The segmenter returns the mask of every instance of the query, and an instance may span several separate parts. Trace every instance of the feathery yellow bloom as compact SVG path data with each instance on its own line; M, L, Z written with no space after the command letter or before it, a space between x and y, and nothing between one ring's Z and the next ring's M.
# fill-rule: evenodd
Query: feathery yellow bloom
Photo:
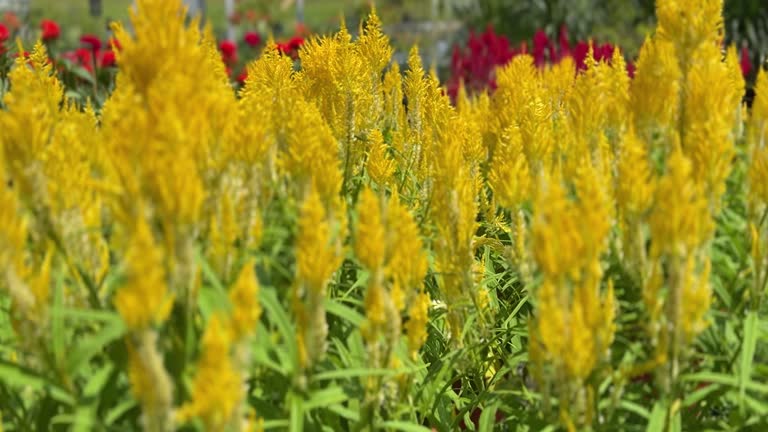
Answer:
M672 128L676 128L679 114L680 93L682 74L676 58L674 45L666 40L647 38L640 50L635 77L630 84L630 99L634 123L640 136L650 143L653 133L659 130L664 132Z
M394 304L398 311L403 311L413 295L423 289L423 282L428 270L427 257L419 228L412 214L402 202L397 195L393 195L389 201L386 215L388 232L387 239L387 262L386 273L393 281L391 292Z
M114 302L117 310L130 330L142 330L154 325L161 324L169 314L172 304L172 299L167 290L165 271L163 265L163 256L161 250L155 243L149 227L146 222L139 220L136 225L128 248L123 258L127 278L126 284L117 291Z
M680 257L687 256L704 243L711 233L713 228L707 201L700 187L691 179L692 164L678 148L672 152L667 161L667 173L659 180L655 195L654 204L649 219L652 242L651 247L651 254L655 259L663 254Z
M522 137L517 127L513 126L506 129L501 140L495 148L494 156L488 176L488 183L500 205L509 209L515 209L526 201L530 197L532 175L529 168L528 162L523 151Z
M229 292L229 300L233 309L232 314L232 329L234 340L238 341L254 333L261 314L261 307L258 300L259 286L254 269L255 263L252 258L244 264L234 285Z
M359 219L355 236L355 253L357 257L364 266L374 272L382 268L384 264L386 243L385 244L386 230L382 220L382 212L379 198L370 188L364 188L360 195L357 208Z
M412 358L416 358L419 350L427 340L428 313L430 302L429 294L425 292L420 292L415 298L409 310L409 319L405 326L408 338L408 347Z
M722 12L723 8L723 0L656 0L656 14L658 21L658 32L660 37L674 42L679 52L680 58L687 60L693 49L705 42L716 43L721 35L723 24Z
M324 291L325 284L341 263L341 257L337 248L334 244L334 239L328 216L318 193L312 190L307 197L301 208L301 214L298 226L299 232L296 245L297 267L297 275L301 280L305 281L312 290Z
M386 186L392 182L396 165L395 160L389 157L387 153L388 147L384 142L383 134L378 130L373 130L369 137L368 154L366 168L369 177L377 184L383 187Z
M234 366L231 354L231 348L233 335L220 316L214 315L209 321L202 339L202 353L198 363L192 387L192 400L181 407L177 415L182 422L194 417L201 418L207 430L223 431L230 425L236 424L237 420L235 416L238 407L243 397L242 390L242 378L240 373Z

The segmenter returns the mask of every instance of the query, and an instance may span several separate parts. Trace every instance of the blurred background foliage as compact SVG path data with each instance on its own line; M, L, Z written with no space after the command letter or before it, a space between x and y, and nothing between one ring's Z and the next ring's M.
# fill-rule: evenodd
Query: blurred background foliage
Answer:
M654 0L317 0L304 0L303 23L310 32L323 33L336 29L342 15L352 32L373 2L376 6L398 51L406 51L412 43L420 43L429 63L446 65L452 45L466 41L470 30L481 31L491 24L498 34L506 35L513 44L531 38L537 30L542 29L554 37L562 25L567 26L571 40L595 40L621 46L629 58L635 57L646 35L652 31L654 23ZM30 29L29 36L34 37L38 22L45 17L61 23L63 41L76 45L82 33L106 34L108 20L126 20L131 0L102 0L102 15L94 17L89 12L89 0L29 0L29 15L23 19ZM292 34L297 26L297 0L236 0L236 17L227 17L224 0L206 0L206 16L213 24L217 34L223 37L229 24L234 22L242 31L256 30L264 34L270 32L279 37ZM728 42L748 47L753 65L763 64L768 54L768 0L725 0L725 22ZM459 25L440 25L449 22Z
M468 29L481 30L491 24L498 33L506 35L513 42L529 39L539 29L543 29L550 35L556 35L562 25L567 25L571 39L585 40L590 38L622 46L629 57L634 57L647 34L654 28L654 0L531 0L527 1L513 0L447 0L453 4L453 14L464 17ZM725 0L725 23L727 42L748 47L753 64L764 64L768 51L768 0Z

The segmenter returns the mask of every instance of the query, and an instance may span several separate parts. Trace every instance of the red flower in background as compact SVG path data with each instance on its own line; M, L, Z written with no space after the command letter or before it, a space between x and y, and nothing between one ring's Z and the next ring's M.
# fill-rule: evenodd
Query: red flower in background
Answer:
M282 53L289 56L294 59L298 58L298 52L300 48L304 43L304 39L299 36L293 36L288 42L282 43L277 43L277 49Z
M225 40L220 43L219 48L222 54L222 58L225 64L229 64L236 63L237 59L237 47L235 43L229 40Z
M244 85L246 80L248 76L247 70L244 69L236 78L239 84Z
M95 35L89 34L81 36L80 41L81 43L90 47L92 51L99 51L102 47L102 43L100 38Z
M1 44L6 41L9 37L9 33L8 29L4 24L0 23L0 44Z
M744 45L741 50L740 60L740 64L742 72L745 77L751 73L753 66L750 58L750 54L748 48Z
M567 26L562 26L556 40L552 39L542 30L537 31L532 40L532 48L529 52L527 41L522 41L518 48L510 48L509 42L504 36L495 34L494 30L489 26L481 36L471 33L464 50L458 46L454 47L451 65L452 74L447 83L448 93L454 101L462 84L470 94L487 90L493 91L496 87L496 68L505 64L513 57L524 54L530 54L536 67L542 68L549 64L556 64L566 57L572 57L577 71L586 70L586 60L591 47L595 61L611 61L616 46L609 43L600 45L590 42L579 41L573 47L568 37ZM630 62L627 67L628 76L634 76L634 66Z
M59 38L60 34L60 28L58 24L54 21L45 19L41 21L42 37L43 41L48 42L53 41Z
M261 42L261 37L258 33L254 32L247 32L244 36L244 42L251 47L257 47Z
M103 52L100 63L100 67L104 68L108 67L112 67L116 66L116 59L115 54L113 51L109 50Z

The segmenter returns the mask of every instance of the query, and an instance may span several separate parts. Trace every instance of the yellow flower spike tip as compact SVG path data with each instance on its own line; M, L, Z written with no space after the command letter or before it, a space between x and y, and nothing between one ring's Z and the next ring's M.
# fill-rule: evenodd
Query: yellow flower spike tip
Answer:
M506 129L495 149L494 156L488 176L488 182L499 204L508 209L515 210L529 198L530 194L532 177L527 160L523 151L522 137L519 130L515 125Z
M705 42L717 43L722 35L723 27L722 11L723 7L723 0L656 0L656 16L658 20L658 32L660 37L674 42L682 59L687 61L693 49Z
M216 431L226 430L228 426L239 424L239 419L235 415L243 398L242 376L235 366L231 356L232 330L225 325L226 320L214 314L208 323L202 339L202 353L198 363L192 386L192 400L181 407L177 413L177 418L183 422L198 416L203 422L207 430Z
M119 289L115 296L115 305L118 312L131 330L142 330L162 323L168 317L172 304L172 298L168 292L161 248L156 245L149 227L145 221L139 220L131 237L130 243L123 259L127 278L126 284Z
M360 195L357 207L358 215L358 222L355 237L354 247L356 256L365 267L374 273L378 272L384 265L386 243L385 242L386 233L382 218L382 211L380 203L380 198L369 188L364 188Z
M735 150L733 127L735 114L739 111L743 89L733 84L727 64L722 61L722 54L715 44L702 44L694 51L695 65L688 73L684 94L685 107L684 130L682 137L682 147L687 157L692 160L692 177L705 188L713 215L719 211L721 197L725 191L725 182L730 173Z
M369 137L368 153L366 167L367 172L372 181L381 187L385 187L391 183L394 179L396 164L395 160L389 157L388 152L388 147L384 142L382 132L377 129L372 131Z
M0 149L4 154L7 173L13 180L26 205L42 208L48 203L46 183L43 170L43 162L40 158L50 141L60 117L60 106L64 93L63 87L48 60L48 54L42 42L38 41L35 45L29 58L21 54L16 60L16 67L12 68L8 75L12 90L4 94L3 100L6 109L0 112ZM20 44L20 53L24 51Z
M255 332L262 311L258 300L259 286L255 271L255 262L252 258L244 264L234 285L230 290L229 295L230 304L233 308L232 315L232 329L234 338L236 341L244 339Z
M651 138L654 132L659 130L665 132L672 128L676 128L679 114L679 104L682 73L676 59L674 45L665 40L647 38L641 48L637 62L637 70L635 76L630 85L630 105L636 130L648 143L652 143Z

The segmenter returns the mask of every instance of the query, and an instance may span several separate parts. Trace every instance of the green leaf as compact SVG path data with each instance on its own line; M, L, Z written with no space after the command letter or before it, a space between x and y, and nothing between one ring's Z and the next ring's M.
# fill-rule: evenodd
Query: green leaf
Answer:
M264 288L259 291L261 304L264 309L264 315L274 322L280 334L288 353L283 360L288 362L289 367L288 370L289 373L297 369L296 363L298 359L297 347L295 341L295 332L291 323L290 319L277 298L275 290L271 288Z
M380 423L381 427L387 429L400 431L407 432L432 432L429 428L419 425L412 423L401 421L385 421Z
M654 404L649 420L646 430L646 432L659 432L664 430L665 423L667 412L667 404L663 401L659 401Z
M132 409L136 406L136 401L131 398L119 403L108 411L104 419L104 423L107 427L111 425L121 418L124 414Z
M71 374L75 374L95 355L103 350L105 346L120 338L125 334L126 330L125 326L122 320L114 320L102 328L99 332L84 339L77 344L67 362L67 369Z
M650 418L651 414L646 408L634 402L626 400L621 400L618 406L628 411L638 415L646 419Z
M282 420L265 420L263 424L264 430L277 429L284 430L291 425L289 420L280 419Z
M54 289L53 303L51 309L51 343L54 356L58 366L65 355L65 351L64 346L66 341L66 337L64 333L64 322L62 313L63 301L63 272L58 272Z
M304 411L310 411L314 409L342 402L350 398L340 387L331 387L315 392L304 404Z
M49 392L54 399L67 405L74 406L76 402L72 395L62 387L43 376L41 376L32 370L16 364L10 363L4 360L0 360L0 381L9 385L19 387L29 387L36 390Z
M353 309L352 309L337 301L327 299L325 305L327 312L337 316L349 322L355 326L360 326L364 322L365 318L363 315Z
M289 432L303 432L304 412L303 401L299 395L295 394L292 394L289 396L290 400L290 405Z
M342 369L323 372L318 373L312 376L312 381L319 381L370 376L392 376L404 373L411 373L427 367L427 365L423 365L415 367L396 369L366 368L358 368Z
M755 311L749 311L744 322L744 339L741 353L739 377L739 403L742 413L746 412L745 401L747 387L751 380L753 365L753 361L755 353L757 341L758 326L759 320Z
M479 432L490 432L494 430L495 423L496 417L496 412L498 407L496 405L492 405L485 408L482 412L479 421Z

